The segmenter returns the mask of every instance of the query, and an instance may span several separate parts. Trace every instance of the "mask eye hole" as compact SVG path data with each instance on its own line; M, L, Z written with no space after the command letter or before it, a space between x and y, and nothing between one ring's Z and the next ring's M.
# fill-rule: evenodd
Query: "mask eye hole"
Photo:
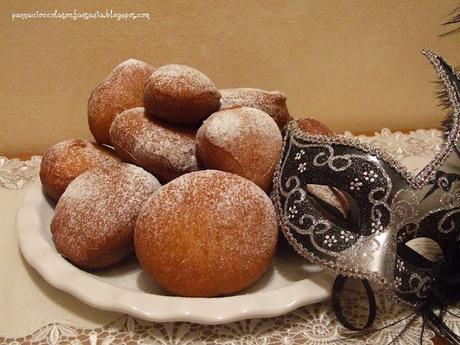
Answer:
M340 189L324 185L308 184L305 189L310 197L312 206L324 217L335 224L351 232L359 233L359 209L356 202L350 194Z
M426 237L419 237L411 240L402 245L398 249L398 255L405 259L410 263L415 266L424 267L428 268L432 267L444 259L443 251L437 242L430 238Z

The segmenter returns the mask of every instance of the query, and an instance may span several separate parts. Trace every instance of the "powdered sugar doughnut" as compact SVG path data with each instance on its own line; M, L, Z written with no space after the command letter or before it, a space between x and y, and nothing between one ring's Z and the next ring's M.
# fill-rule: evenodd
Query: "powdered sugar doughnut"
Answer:
M185 173L198 170L197 161L195 155L195 140L196 130L175 125L153 118L148 118L145 114L144 108L139 108L141 107L127 110L117 116L112 125L110 132L112 142L117 154L125 160L142 167L153 174L163 182L169 181Z
M282 139L280 131L273 119L264 112L258 109L246 107L241 107L220 111L215 113L206 120L197 132L197 156L204 167L211 169L216 169L233 173L251 180L268 193L271 187L273 174L281 154L282 146Z
M105 267L117 262L131 252L133 248L133 233L137 217L144 203L160 186L156 178L144 170L131 164L121 163L115 167L90 170L77 177L69 186L58 202L51 225L51 230L57 251L63 256L76 265L86 269L92 269Z
M268 91L251 88L234 88L232 89L223 89L219 90L222 96L221 101L221 110L231 108L235 106L245 106L259 109L265 112L272 117L281 130L288 122L290 117L286 104L286 96L282 93L278 91Z
M89 127L96 141L102 144L110 144L109 132L110 126L115 116L125 110L143 105L143 93L145 83L155 69L144 62L134 59L130 59L118 65L106 79L105 79L94 89L89 98L88 105L88 121Z
M150 198L139 217L135 228L135 250L141 265L150 277L161 286L174 294L184 296L201 296L205 297L226 295L242 290L256 281L269 265L276 246L278 227L274 208L268 196L253 183L236 175L219 171L208 170L185 174L164 186Z
M209 78L201 72L193 68L182 65L168 65L158 68L149 78L145 87L144 96L144 106L148 115L153 117L157 117L172 123L185 124L198 123L219 109L221 96L218 90Z
M48 195L54 199L58 200L71 181L87 170L119 163L121 160L108 148L83 139L74 139L63 141L47 149L42 159L40 169L40 178L44 188Z

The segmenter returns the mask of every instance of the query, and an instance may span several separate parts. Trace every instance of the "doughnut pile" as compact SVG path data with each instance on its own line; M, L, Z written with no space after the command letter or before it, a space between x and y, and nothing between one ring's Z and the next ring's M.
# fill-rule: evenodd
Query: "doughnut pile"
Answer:
M234 294L253 284L269 267L278 242L278 225L274 207L268 195L271 191L273 174L282 151L282 129L292 119L286 106L286 96L280 92L248 88L220 89L202 72L184 65L168 65L156 68L142 61L130 59L120 64L91 92L88 102L88 124L96 142L83 139L66 140L49 148L42 159L40 174L44 192L57 203L51 225L51 232L56 249L68 261L84 270L100 270L118 263L134 251L141 266L151 279L170 293L181 296L206 297ZM298 123L303 130L317 134L334 135L327 127L315 120L305 119Z

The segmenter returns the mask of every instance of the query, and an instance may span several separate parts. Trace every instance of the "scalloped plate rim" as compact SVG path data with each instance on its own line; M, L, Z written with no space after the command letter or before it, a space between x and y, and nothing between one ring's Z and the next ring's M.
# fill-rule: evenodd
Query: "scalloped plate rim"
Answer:
M289 312L302 306L320 302L330 297L334 275L327 271L320 272L309 278L294 282L289 285L262 292L251 294L211 298L195 298L168 296L164 296L135 291L126 288L118 287L98 279L72 265L58 254L55 249L43 235L41 231L42 219L39 210L42 202L46 200L42 192L40 182L36 181L29 187L24 196L16 217L16 225L19 247L26 261L49 283L55 287L70 294L89 305L98 309L129 314L144 320L160 322L171 322L175 321L192 322L204 324L219 324L253 318L273 317Z

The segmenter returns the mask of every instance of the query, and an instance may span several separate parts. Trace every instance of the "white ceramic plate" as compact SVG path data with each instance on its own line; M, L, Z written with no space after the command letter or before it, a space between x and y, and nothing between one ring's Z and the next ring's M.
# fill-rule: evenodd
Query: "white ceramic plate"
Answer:
M75 267L57 253L52 240L49 227L55 206L44 196L40 182L36 181L27 191L17 215L17 229L20 248L27 262L32 266L52 285L75 296L82 301L96 308L130 314L139 318L154 321L189 321L207 324L216 324L251 318L276 316L293 310L301 306L318 302L329 297L334 276L307 262L301 257L287 249L281 254L276 255L270 268L253 286L235 296L212 298L188 298L171 296L154 284L140 268L134 256L113 268L95 273L89 273Z

